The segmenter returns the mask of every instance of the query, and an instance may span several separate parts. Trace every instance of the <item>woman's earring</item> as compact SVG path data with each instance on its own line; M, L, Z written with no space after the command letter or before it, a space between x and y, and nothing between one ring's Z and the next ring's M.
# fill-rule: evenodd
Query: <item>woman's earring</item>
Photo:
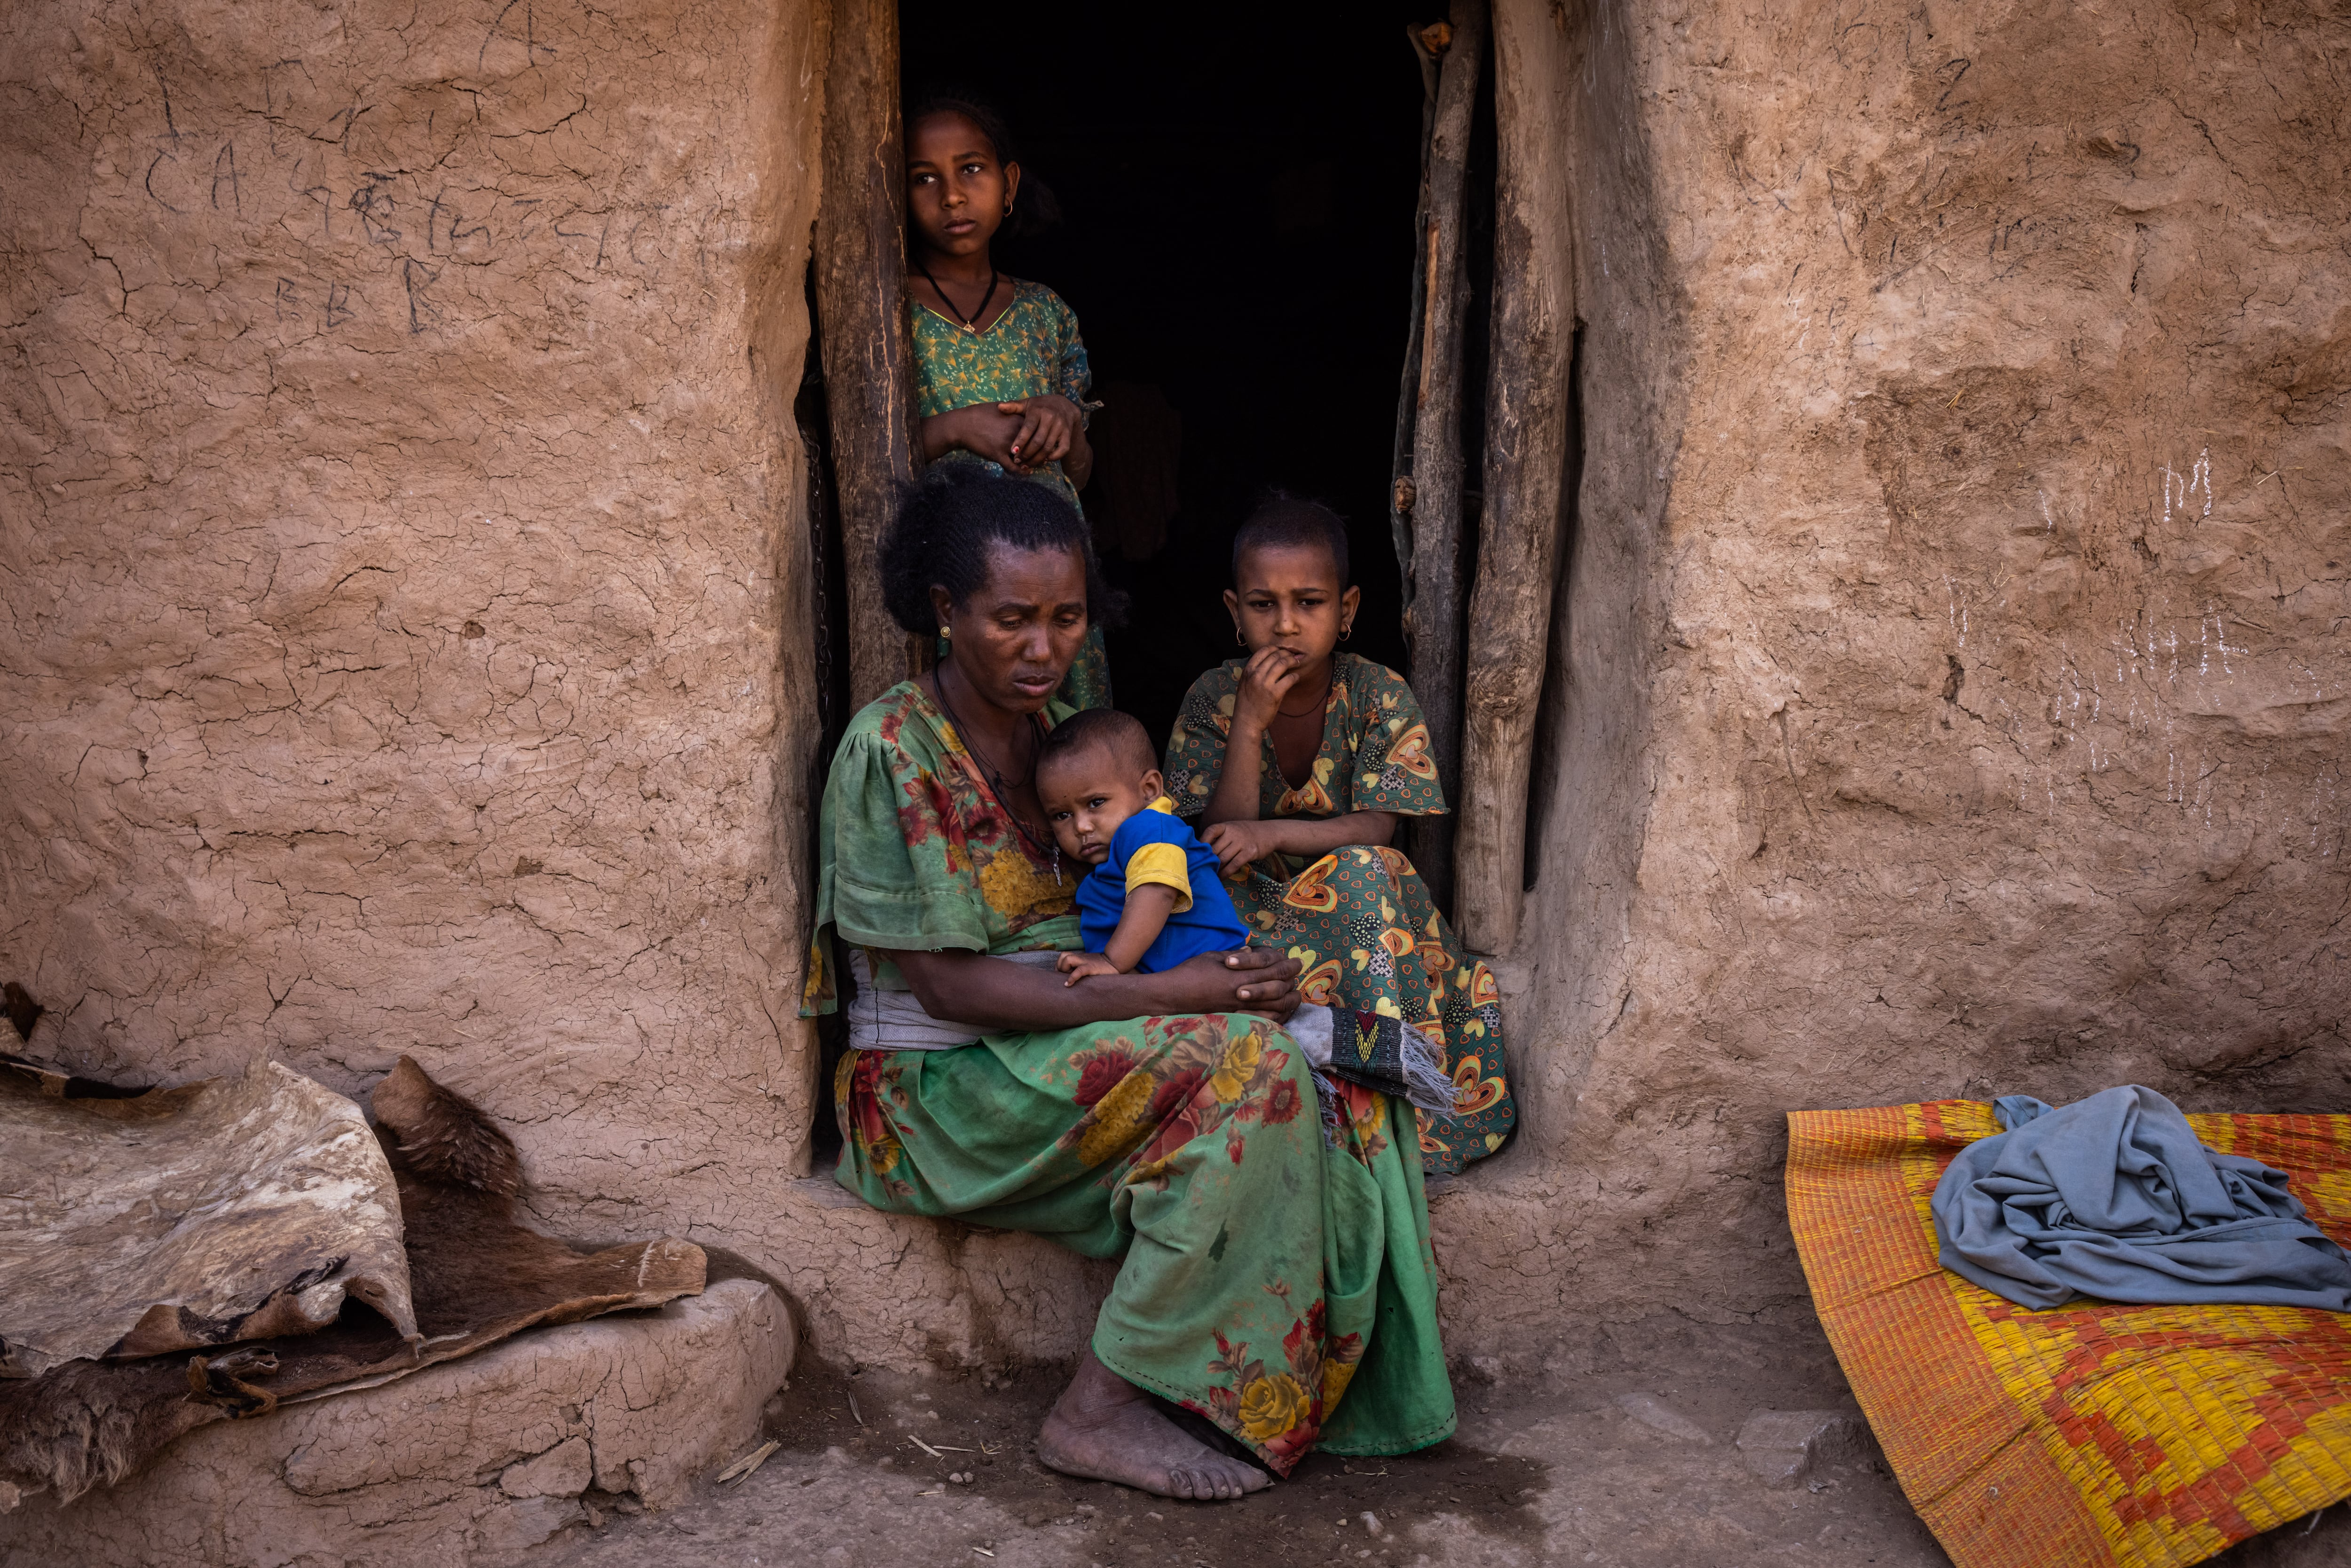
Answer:
M944 624L939 627L938 636L944 641L951 639L951 627Z
M1237 645L1247 646L1245 638L1237 625L1235 633Z
M1344 642L1350 640L1352 633L1352 622L1343 625L1340 636L1340 641Z

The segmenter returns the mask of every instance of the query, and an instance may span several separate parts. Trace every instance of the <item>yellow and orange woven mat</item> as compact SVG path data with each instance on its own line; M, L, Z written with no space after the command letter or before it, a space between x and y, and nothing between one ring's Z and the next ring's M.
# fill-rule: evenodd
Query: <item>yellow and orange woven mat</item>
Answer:
M1937 1181L1961 1145L2000 1131L1989 1103L1950 1101L1858 1110L1792 1113L1786 1189L1791 1223L1820 1320L1901 1486L1959 1568L2040 1568L2052 1564L2143 1568L2196 1563L2237 1542L2351 1495L2351 1317L2315 1310L2250 1306L2126 1306L2083 1301L2043 1312L2019 1308L1940 1268L1928 1205ZM2316 1223L2338 1242L2351 1243L2351 1116L2190 1115L2206 1145L2281 1167Z

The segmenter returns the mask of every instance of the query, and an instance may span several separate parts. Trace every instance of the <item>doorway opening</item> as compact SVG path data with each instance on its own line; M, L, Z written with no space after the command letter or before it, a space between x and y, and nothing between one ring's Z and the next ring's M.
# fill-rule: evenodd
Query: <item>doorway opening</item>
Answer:
M1329 502L1346 518L1363 605L1350 649L1403 672L1402 588L1388 514L1399 376L1411 326L1425 91L1405 28L1430 20L1429 0L1320 0L1217 21L1177 7L1113 9L1057 2L1008 14L935 0L901 0L900 72L909 103L938 92L988 101L1008 121L1028 182L1043 182L1060 214L1040 233L998 241L998 266L1055 289L1077 313L1095 378L1097 470L1081 498L1111 580L1131 596L1128 623L1107 635L1116 700L1165 744L1186 689L1202 672L1238 652L1223 604L1232 535L1255 496L1270 485Z

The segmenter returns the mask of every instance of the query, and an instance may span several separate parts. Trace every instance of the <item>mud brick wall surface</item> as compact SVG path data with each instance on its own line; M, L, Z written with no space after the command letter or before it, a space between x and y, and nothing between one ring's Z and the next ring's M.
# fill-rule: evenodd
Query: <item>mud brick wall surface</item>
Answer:
M1536 765L1534 892L1504 977L1523 1133L1433 1206L1454 1350L1523 1359L1614 1314L1793 1311L1802 1293L1777 1199L1785 1110L2023 1090L2054 1100L2137 1080L2201 1109L2346 1109L2351 716L2351 28L2324 5L1855 0L1747 7L1552 6L1514 33L1567 54L1582 121L1558 176L1573 183L1584 455ZM590 1233L676 1231L758 1258L803 1294L819 1342L902 1363L1067 1353L1100 1279L1039 1243L884 1218L798 1188L815 1086L796 1024L812 622L789 396L800 375L823 16L795 5L20 3L0 21L0 967L61 1009L60 1049L82 1071L184 1079L267 1052L350 1088L407 1050L517 1128L546 1210Z
M0 14L0 967L60 1012L59 1048L80 1071L151 1082L231 1071L265 1051L348 1091L409 1051L517 1132L543 1207L586 1234L738 1236L768 1186L803 1167L810 1088L796 1034L807 668L800 460L789 413L807 331L801 303L819 99L810 14L745 5L163 3L75 5L28 0Z
M1586 124L1577 159L1586 458L1540 813L1545 850L1520 963L1531 974L1515 1019L1534 1137L1507 1158L1521 1204L1466 1223L1446 1258L1458 1281L1543 1324L1640 1300L1738 1315L1802 1300L1778 1197L1785 1110L2026 1091L2058 1103L2119 1082L2153 1084L2195 1110L2351 1110L2351 526L2350 31L2337 7L2233 4L1859 4L1750 7L1603 4L1588 15L1577 64Z

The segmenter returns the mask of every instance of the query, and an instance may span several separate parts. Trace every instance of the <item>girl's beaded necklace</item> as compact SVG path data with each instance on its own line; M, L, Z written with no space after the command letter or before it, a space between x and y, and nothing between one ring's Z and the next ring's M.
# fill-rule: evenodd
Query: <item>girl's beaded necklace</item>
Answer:
M922 262L918 258L914 263L917 271L929 282L935 292L967 331L976 334L979 331L978 321L986 313L999 285L999 276L992 263L989 285L977 308L972 316L967 318Z

